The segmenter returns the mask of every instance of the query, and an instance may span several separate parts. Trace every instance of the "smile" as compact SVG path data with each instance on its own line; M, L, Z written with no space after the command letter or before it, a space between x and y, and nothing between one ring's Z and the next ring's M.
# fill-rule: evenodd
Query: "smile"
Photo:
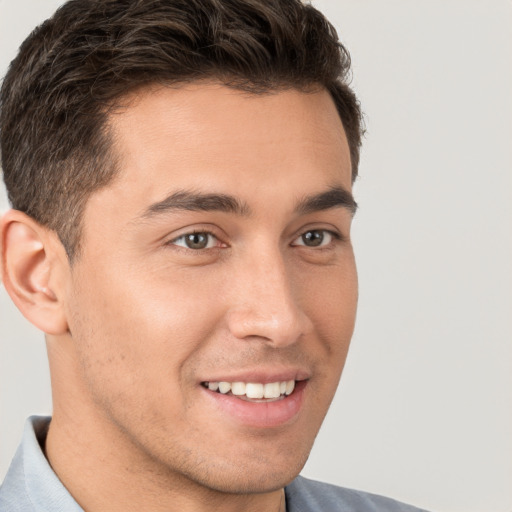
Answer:
M217 382L203 382L202 385L208 389L222 394L235 396L243 400L253 401L265 400L263 401L280 400L291 394L294 390L295 386L295 380L284 381L267 383L237 382L227 382L223 381Z
M247 376L244 381L241 375L236 378L231 382L227 380L211 380L201 382L200 388L203 392L202 395L209 404L213 405L212 414L220 412L222 418L235 423L238 427L243 426L251 428L275 428L290 424L297 420L303 405L305 392L309 379L304 372L293 372L297 375L291 380L276 380L286 378L284 375L280 377L274 376L271 383L266 379L269 377ZM288 379L292 376L287 371Z

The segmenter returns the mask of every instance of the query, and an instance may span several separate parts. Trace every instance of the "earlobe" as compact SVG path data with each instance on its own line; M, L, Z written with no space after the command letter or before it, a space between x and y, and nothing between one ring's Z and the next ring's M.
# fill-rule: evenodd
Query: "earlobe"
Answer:
M39 224L32 218L17 210L9 210L0 221L2 278L5 288L20 311L33 325L48 334L59 335L67 332L67 324L64 312L59 281L55 276L63 274L58 267L63 265L62 257L56 254L55 234Z

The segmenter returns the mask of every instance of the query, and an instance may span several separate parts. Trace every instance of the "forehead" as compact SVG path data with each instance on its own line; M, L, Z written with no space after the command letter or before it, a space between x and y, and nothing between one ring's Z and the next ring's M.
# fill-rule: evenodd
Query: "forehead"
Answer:
M292 195L295 187L306 186L323 189L327 186L341 186L351 190L351 173L350 156L345 134L333 100L327 91L301 92L294 89L256 95L239 91L217 84L193 84L177 88L163 87L144 90L129 98L124 108L111 116L109 121L114 141L114 148L119 164L119 175L112 185L92 196L92 203L104 194L113 194L126 205L136 200L140 212L148 203L160 200L174 190L191 189L207 192L224 192L247 200L256 197L254 192L258 190L266 201L272 200L272 192L281 193L285 185ZM304 194L297 190L299 196Z

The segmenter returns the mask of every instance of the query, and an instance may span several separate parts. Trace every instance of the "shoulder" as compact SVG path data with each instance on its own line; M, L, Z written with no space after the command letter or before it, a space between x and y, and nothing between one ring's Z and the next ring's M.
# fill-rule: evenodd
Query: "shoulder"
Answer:
M307 479L299 476L286 488L287 512L412 512L427 512L422 509L407 505L386 497L364 492L340 487Z

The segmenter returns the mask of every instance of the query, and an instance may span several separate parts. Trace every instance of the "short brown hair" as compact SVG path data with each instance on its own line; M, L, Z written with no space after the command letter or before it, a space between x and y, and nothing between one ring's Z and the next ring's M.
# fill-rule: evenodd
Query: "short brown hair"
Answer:
M116 172L107 125L108 115L122 98L137 88L156 83L167 85L199 80L216 80L228 86L258 94L285 88L304 90L317 86L325 87L332 95L344 127L350 147L353 180L357 174L362 126L359 104L349 85L350 57L339 41L335 30L319 11L299 0L71 0L60 8L51 18L35 29L22 45L5 78L0 95L0 126L2 167L9 198L13 208L23 211L44 225L57 232L71 261L79 249L81 215L89 195L112 180Z

